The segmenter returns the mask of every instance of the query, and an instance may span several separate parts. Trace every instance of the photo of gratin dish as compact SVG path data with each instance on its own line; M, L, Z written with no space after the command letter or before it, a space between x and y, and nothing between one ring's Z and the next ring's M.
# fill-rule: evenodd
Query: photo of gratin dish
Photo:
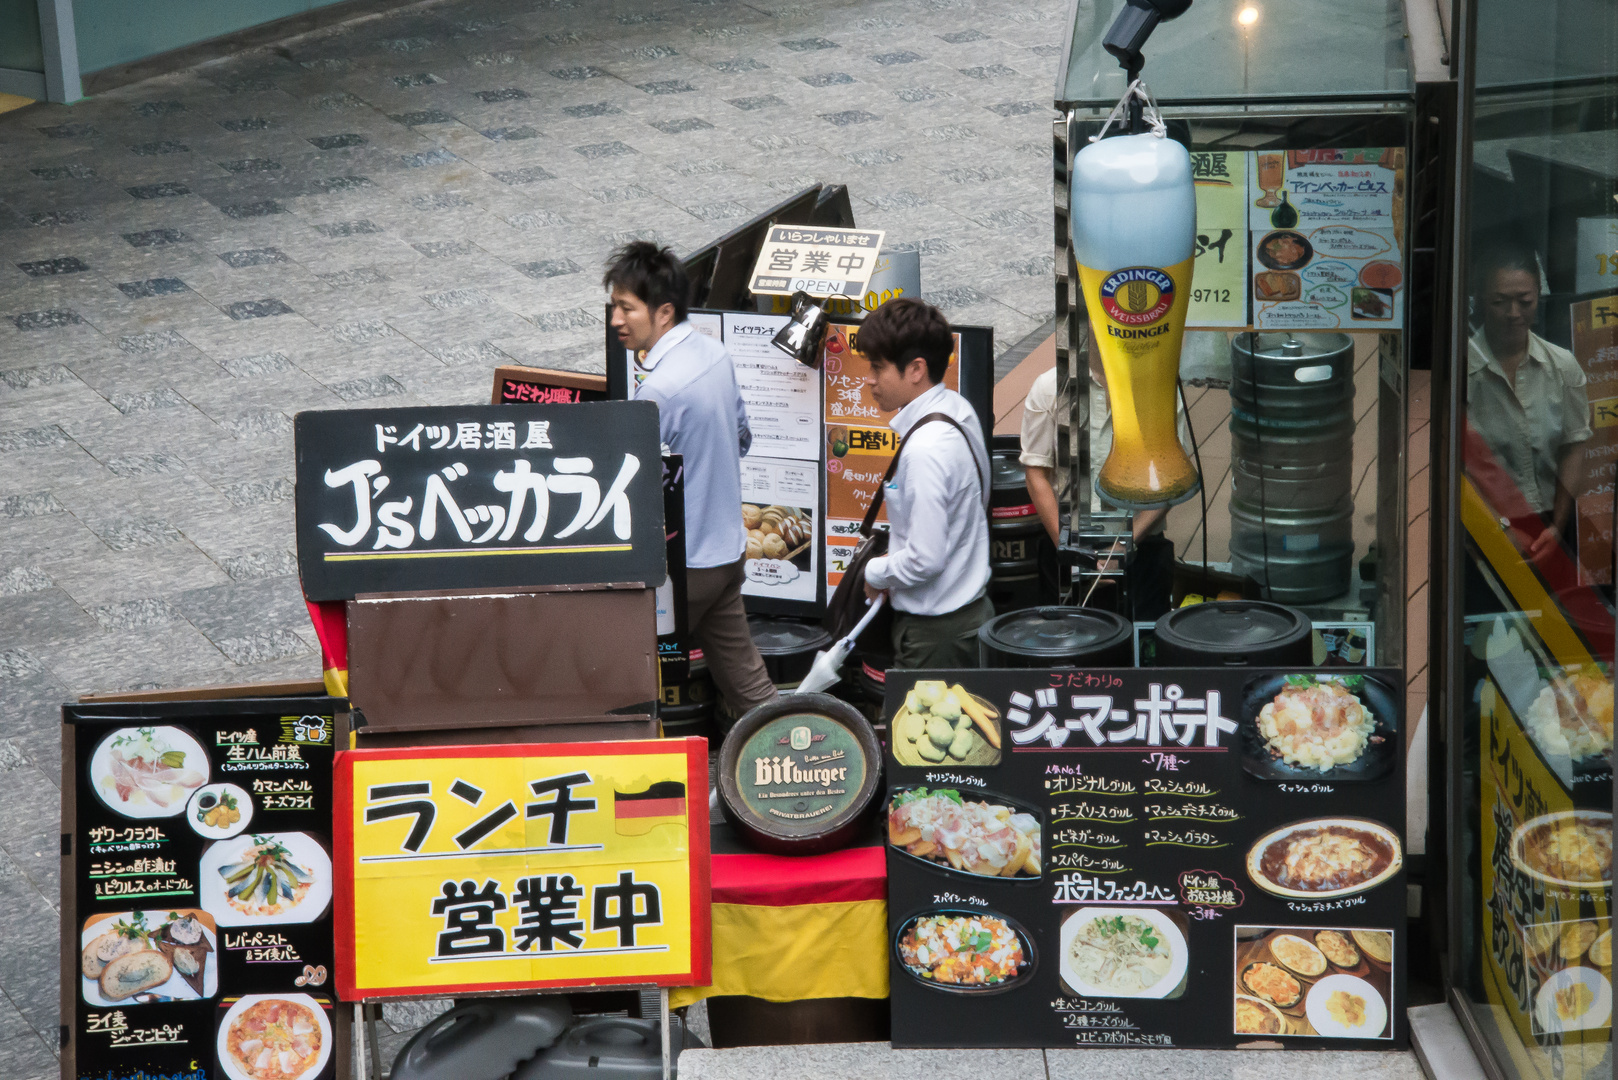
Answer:
M1284 1035L1290 1033L1286 1017L1270 1003L1259 998L1238 994L1235 999L1234 1033L1244 1035Z
M892 790L888 806L888 843L896 851L936 868L974 876L1036 882L1041 874L1041 820L1038 810L1004 796L984 791L904 786Z
M943 992L967 995L984 995L1001 993L1029 983L1037 967L1037 957L1032 940L1020 924L1001 913L985 909L939 908L915 914L901 923L894 935L892 950L900 968L918 983Z
M1359 783L1384 779L1396 766L1399 749L1395 695L1385 683L1371 675L1353 674L1290 674L1262 676L1248 683L1243 693L1241 742L1243 771L1259 779L1293 782L1320 781Z
M1568 889L1610 889L1612 882L1612 813L1598 810L1566 810L1539 816L1518 827L1511 837L1511 859L1517 869L1542 883Z
M1312 819L1288 824L1264 834L1249 850L1246 861L1247 874L1260 889L1280 897L1309 900L1345 897L1370 890L1395 877L1402 865L1402 848L1397 834L1387 826L1369 819L1341 817Z

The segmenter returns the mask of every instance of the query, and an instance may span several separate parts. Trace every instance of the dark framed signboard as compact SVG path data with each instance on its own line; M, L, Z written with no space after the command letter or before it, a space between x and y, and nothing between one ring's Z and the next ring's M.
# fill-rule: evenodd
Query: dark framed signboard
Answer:
M565 404L608 400L606 376L517 365L503 365L495 368L492 404Z
M320 1080L347 1076L346 1027L338 1013L332 911L332 774L339 699L308 697L65 706L64 792L71 801L64 822L63 994L65 1001L64 1075L103 1080L182 1076L188 1080L243 1080L276 1074L264 1068L272 1059L283 1075Z
M1406 1046L1403 727L1402 682L1396 671L1221 669L890 671L887 818L892 1039L895 1047L1236 1047L1254 1044L1313 1049L1387 1049Z
M664 580L665 565L657 407L651 402L601 402L564 405L512 405L340 410L299 413L295 421L298 562L304 593L309 600L337 600L366 592L639 581L654 588Z

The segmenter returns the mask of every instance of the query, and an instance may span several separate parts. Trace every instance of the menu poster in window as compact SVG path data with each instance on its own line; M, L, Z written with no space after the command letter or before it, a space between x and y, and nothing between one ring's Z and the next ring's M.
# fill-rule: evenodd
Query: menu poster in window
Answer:
M1245 327L1247 323L1247 170L1249 155L1239 152L1209 151L1190 154L1195 187L1197 232L1195 243L1192 286L1186 324L1192 327Z
M1302 330L1325 329L1366 330L1397 329L1403 326L1404 286L1402 256L1396 232L1345 225L1331 225L1314 228L1280 228L1252 232L1253 325L1260 330Z
M337 1046L336 971L332 916L332 769L337 701L323 697L69 706L63 710L69 741L65 781L73 802L72 825L64 837L71 899L63 920L65 981L72 989L64 1059L81 1078L185 1077L191 1080L231 1080L276 1075L307 1080L331 1080L346 1071L346 1054Z
M1613 487L1618 476L1618 294L1571 304L1572 352L1587 377L1586 392L1590 402L1593 437L1577 449L1582 464L1576 494L1578 517L1577 541L1580 566L1595 584L1612 584Z
M742 520L747 531L742 592L745 596L811 602L818 600L819 507L821 502L819 462L763 458L751 454L741 460Z
M1404 178L1404 150L1400 148L1319 148L1315 149L1256 152L1250 188L1250 227L1256 234L1278 228L1311 229L1329 225L1351 225L1359 228L1400 230L1403 226Z
M815 370L792 359L771 343L774 336L789 320L787 315L728 313L723 314L724 342L730 353L740 394L746 406L753 440L750 453L773 457L819 459L820 394L820 377Z
M1258 1043L1292 1049L1393 1049L1405 1046L1406 898L1403 868L1403 678L1393 669L1082 669L889 672L885 708L890 731L886 817L892 1040L894 1047L1236 1047Z

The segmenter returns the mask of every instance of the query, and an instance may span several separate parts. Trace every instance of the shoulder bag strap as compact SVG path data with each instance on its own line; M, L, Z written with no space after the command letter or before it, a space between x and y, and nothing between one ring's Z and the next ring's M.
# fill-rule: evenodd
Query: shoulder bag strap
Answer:
M980 482L980 488L986 499L988 488L984 477L982 464L978 460L970 438L963 427L953 418L941 412L932 412L920 418L900 444L893 457L861 525L860 534L868 538L873 532L876 516L880 511L886 486L894 475L905 444L913 433L925 424L936 421L945 422L956 428L967 442L969 454L973 459Z

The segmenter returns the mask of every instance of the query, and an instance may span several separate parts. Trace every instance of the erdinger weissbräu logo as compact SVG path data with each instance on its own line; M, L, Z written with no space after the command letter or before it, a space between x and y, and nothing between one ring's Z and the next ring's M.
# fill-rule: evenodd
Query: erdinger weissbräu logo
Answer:
M1108 275L1100 287L1101 305L1109 318L1120 324L1133 327L1146 326L1163 318L1171 309L1174 299L1174 284L1169 275L1162 270L1150 267L1132 267L1118 270Z

